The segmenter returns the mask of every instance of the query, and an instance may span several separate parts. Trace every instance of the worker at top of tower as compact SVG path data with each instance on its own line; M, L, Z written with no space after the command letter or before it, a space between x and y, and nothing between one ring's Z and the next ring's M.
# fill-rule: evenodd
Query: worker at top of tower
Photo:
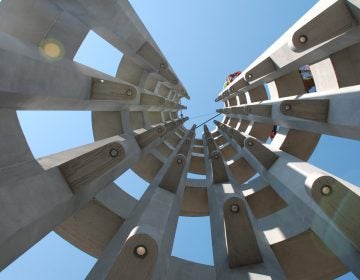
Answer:
M233 73L232 73L227 76L224 84L224 88L225 88L237 77L241 74L241 71L237 71Z

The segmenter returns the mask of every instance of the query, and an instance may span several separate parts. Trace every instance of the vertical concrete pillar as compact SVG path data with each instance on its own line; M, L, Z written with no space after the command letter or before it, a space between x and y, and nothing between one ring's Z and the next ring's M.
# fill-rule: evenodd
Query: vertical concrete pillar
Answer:
M227 166L224 170L228 179L220 183L214 183L214 175L212 170L215 166L211 163L215 160L221 161L224 165L223 159L214 142L210 141L210 145L214 144L214 147L209 146L209 132L205 127L204 140L204 148L205 158L210 157L209 152L218 155L217 159L212 158L212 161L206 160L205 165L207 172L207 182L211 228L214 260L214 265L216 273L216 279L276 279L286 279L280 266L272 252L262 231L257 227L256 222L241 192L236 189L236 182L234 181ZM251 266L251 273L248 271Z
M118 233L113 238L86 279L118 279L120 274L122 279L136 280L155 279L167 279L168 270L172 246L185 185L187 171L190 163L191 153L195 132L193 128L182 141L181 140L171 155L169 160L159 171L130 216L122 226Z
M0 218L1 222L0 241L0 270L5 267L48 233L55 227L72 215L94 197L94 195L128 169L145 153L163 141L161 137L183 123L175 121L170 130L161 125L156 126L149 130L142 131L134 138L126 139L116 136L98 141L94 143L39 159L38 161L24 157L27 153L20 154L13 164L0 169ZM22 176L13 177L14 172L19 172ZM6 136L7 131L0 131L1 134ZM28 147L22 147L25 151Z
M236 148L259 174L266 180L282 198L289 205L298 212L302 213L301 218L294 218L292 222L290 217L286 218L291 223L286 226L295 229L306 228L311 229L324 243L356 276L360 273L358 268L359 258L358 250L359 246L359 233L357 223L357 219L355 218L357 206L349 208L350 205L358 205L355 201L359 200L359 189L355 186L301 160L282 151L276 150L271 146L264 144L252 137L248 137L244 140L243 149L239 144ZM342 209L338 207L344 203L348 201L349 205ZM337 216L334 211L335 207L339 211ZM345 228L344 224L351 225ZM288 214L294 213L289 211ZM348 222L352 220L355 222Z

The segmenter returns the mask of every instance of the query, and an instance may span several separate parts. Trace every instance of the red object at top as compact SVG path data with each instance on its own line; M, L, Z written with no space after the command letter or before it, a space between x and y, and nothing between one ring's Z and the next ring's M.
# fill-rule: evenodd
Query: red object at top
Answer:
M273 140L275 138L276 134L276 132L272 131L270 135L270 139Z
M238 72L235 72L231 74L228 75L228 80L231 82L238 76L241 74L241 71L236 71Z

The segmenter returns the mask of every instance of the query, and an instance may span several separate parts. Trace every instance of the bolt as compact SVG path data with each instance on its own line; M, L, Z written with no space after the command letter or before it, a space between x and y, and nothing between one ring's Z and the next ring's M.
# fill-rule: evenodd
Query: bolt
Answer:
M118 150L117 150L113 148L114 149L111 149L109 153L111 157L115 157L118 156L119 153Z
M178 158L177 160L177 164L180 165L183 163L182 159Z
M246 107L246 110L249 112L251 112L252 108L251 110L251 107Z
M250 79L254 78L253 77L253 76L250 72L248 75L247 73L247 78Z
M158 126L157 131L160 135L163 131L163 128L162 127L159 127Z
M239 211L240 210L238 205L236 204L232 204L230 208L231 212L234 213L238 213Z
M146 256L147 252L147 248L143 245L140 245L136 247L134 251L134 252L137 257L144 258Z
M285 104L284 108L286 112L287 111L290 111L292 107L291 106L290 104Z
M248 146L254 146L254 142L250 140L249 142L248 140Z
M213 158L217 160L218 158L219 160L219 156L216 152L213 156Z
M132 95L132 91L129 89L125 92L127 96L131 96Z
M332 190L333 189L329 186L327 185L325 185L321 187L321 191L322 195L327 196L331 194Z
M165 64L164 63L160 63L160 68L165 68Z
M101 78L100 83L104 83L104 80L102 79Z
M301 44L305 44L308 40L307 36L305 35L300 35L298 39Z

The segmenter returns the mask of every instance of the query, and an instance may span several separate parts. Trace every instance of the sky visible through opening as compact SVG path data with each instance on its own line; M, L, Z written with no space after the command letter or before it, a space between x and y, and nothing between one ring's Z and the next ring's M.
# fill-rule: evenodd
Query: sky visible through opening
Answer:
M227 74L244 69L275 41L299 18L318 1L312 0L293 1L285 0L266 1L262 0L243 1L235 0L216 1L194 0L161 0L147 1L131 0L132 5L189 93L191 100L182 99L182 103L189 108L182 113L190 118L185 127L190 128L194 123L199 124L216 114L216 109L222 108L222 103L215 103L214 99L221 90ZM84 279L97 260L74 247L54 233L50 233L0 274L0 280L33 279ZM22 128L33 153L36 158L93 142L90 112L28 112L18 112ZM355 184L360 186L360 174L353 164L358 162L360 147L359 142L335 137L323 136L310 162L324 169ZM180 217L174 244L173 255L186 259L210 265L213 263L209 217L193 218ZM115 76L122 54L91 31L76 56L75 60L110 75ZM115 182L138 200L148 184L129 170ZM337 279L358 279L350 273ZM198 128L196 137L201 138L202 128ZM208 127L215 128L211 120Z

